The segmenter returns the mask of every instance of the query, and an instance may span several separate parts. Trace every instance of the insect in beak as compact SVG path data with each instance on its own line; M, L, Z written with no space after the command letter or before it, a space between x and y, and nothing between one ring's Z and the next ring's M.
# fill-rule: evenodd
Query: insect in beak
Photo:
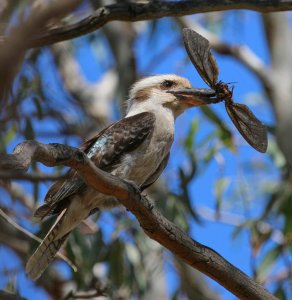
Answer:
M236 104L232 98L233 92L225 82L218 81L219 69L210 49L211 47L209 41L193 30L186 28L183 31L183 38L186 49L190 59L200 75L205 82L211 89L190 89L189 92L185 91L175 91L180 93L185 97L193 97L197 96L200 102L196 106L200 105L220 102L224 100L225 104L225 108L230 118L237 129L248 143L256 150L263 153L266 152L268 143L266 126L259 120L256 117L246 105L237 103Z

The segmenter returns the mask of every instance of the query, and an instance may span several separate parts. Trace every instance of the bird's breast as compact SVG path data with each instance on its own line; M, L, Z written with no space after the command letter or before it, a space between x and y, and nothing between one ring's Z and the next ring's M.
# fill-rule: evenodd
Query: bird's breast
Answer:
M143 184L150 176L156 172L159 166L169 152L173 141L173 130L169 130L169 129L162 133L161 128L158 130L154 130L151 136L147 137L140 147L139 147L134 151L125 155L120 166L118 168L114 173L120 177L124 179L133 181L139 186Z

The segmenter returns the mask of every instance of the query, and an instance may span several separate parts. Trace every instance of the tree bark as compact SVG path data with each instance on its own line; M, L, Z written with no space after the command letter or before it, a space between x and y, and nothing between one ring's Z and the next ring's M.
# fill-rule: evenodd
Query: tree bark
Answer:
M75 169L82 176L86 183L98 191L115 197L129 210L135 215L145 233L151 238L158 242L191 266L197 269L210 277L226 288L235 295L241 299L252 299L259 300L268 299L275 300L276 298L260 285L227 261L220 255L210 248L199 243L191 238L174 224L161 215L153 206L147 198L142 196L137 187L97 168L94 164L83 152L78 149L60 144L49 144L45 145L35 141L27 141L18 145L15 149L13 155L2 155L0 158L0 169L23 171L27 171L32 162L40 162L47 166L65 165Z
M131 2L123 3L118 3L101 7L95 10L91 15L74 24L48 30L36 38L29 40L29 47L40 47L49 45L58 42L78 37L94 31L100 28L110 21L127 21L131 22L158 19L164 17L175 17L192 14L226 10L235 9L247 9L262 12L270 12L292 10L292 1L283 1L285 0L271 1L238 0L234 1L226 0L200 1L187 0L185 1L152 1L145 3L135 3ZM0 39L5 40L2 36Z

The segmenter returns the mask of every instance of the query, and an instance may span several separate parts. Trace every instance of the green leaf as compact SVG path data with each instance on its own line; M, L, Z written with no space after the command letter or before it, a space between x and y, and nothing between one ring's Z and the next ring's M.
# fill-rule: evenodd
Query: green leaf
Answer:
M276 246L266 253L266 254L262 260L258 267L257 281L264 281L264 280L266 277L268 272L272 267L276 260L278 258L282 251L282 246Z
M17 129L15 125L13 125L4 135L0 137L0 153L4 153L6 149L6 147L13 139L16 135L17 133Z
M157 38L156 34L158 29L158 22L160 21L156 20L153 20L149 22L149 32L148 43L152 43L156 41L154 39L156 35L156 39Z
M282 286L278 287L274 294L279 300L284 300L288 299L286 296L286 295L282 287L280 287Z
M34 202L36 203L38 202L39 194L39 183L37 182L33 184L33 190Z
M292 213L291 208L291 204L289 205L290 210L284 213L285 217L285 221L283 233L291 240L292 230L292 219L291 217ZM290 242L289 246L292 251L292 246ZM289 200L292 201L292 199Z
M269 140L268 154L270 155L275 165L280 169L284 168L287 163L285 157L282 152L279 148L277 144L273 140Z
M116 239L112 244L110 247L110 251L108 260L109 262L109 277L114 286L118 287L120 286L124 283L124 279L125 275L127 272L126 265L124 264L125 250L125 244L118 239Z
M235 148L232 137L232 133L231 132L225 124L215 112L215 111L208 106L202 106L201 109L204 115L213 123L217 126L216 136L218 136L218 137L226 147L232 150L236 149Z
M127 244L125 244L125 251L129 260L134 266L138 266L140 262L141 259L140 254L137 248L133 244L129 243Z
M217 212L220 211L221 206L223 197L223 194L229 185L230 184L230 180L228 177L225 177L218 179L215 184L214 190L215 196L216 206L216 210Z
M191 153L193 150L193 144L195 136L199 128L199 122L198 118L194 119L193 120L191 126L190 125L189 131L184 144L186 152Z
M33 101L35 105L36 110L38 119L42 119L43 117L43 113L41 103L38 97L33 97Z
M24 135L27 140L31 140L35 139L35 133L31 122L29 118L28 120L27 118L26 123L24 131Z
M209 147L211 148L207 148L207 150L204 154L204 155L203 159L204 163L208 164L214 157L214 156L218 151L217 147Z

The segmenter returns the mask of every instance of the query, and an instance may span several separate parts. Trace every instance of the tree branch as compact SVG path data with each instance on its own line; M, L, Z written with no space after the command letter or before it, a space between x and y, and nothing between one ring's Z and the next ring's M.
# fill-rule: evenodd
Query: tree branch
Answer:
M36 172L28 174L16 172L3 172L1 169L0 172L0 179L5 180L10 180L14 179L19 180L25 180L33 182L49 181L53 181L62 179L66 179L69 178L69 175L65 173L66 174L46 174L38 172ZM0 157L1 159L1 155Z
M12 199L16 199L19 200L20 203L30 210L30 211L34 209L34 203L33 199L20 185L16 183L12 183L8 181L2 180L0 180L0 187L4 188L10 195ZM10 176L9 180L12 179ZM0 170L0 174L2 173ZM22 175L27 175L25 174L24 174ZM0 177L1 179L1 175Z
M32 10L31 14L25 22L10 30L10 35L4 37L0 37L0 76L1 80L0 85L0 99L6 99L10 88L11 83L14 77L21 65L25 54L25 50L30 47L30 39L40 34L48 22L49 21L56 18L60 18L78 6L81 2L81 0L65 0L67 1L55 2L44 7Z
M94 291L83 292L79 292L75 293L72 291L71 291L61 300L79 299L92 299L98 297L104 296L105 298L107 295L107 287L103 288L99 288Z
M0 290L0 299L11 300L26 300L26 299L18 295L13 294L2 290Z
M88 185L105 194L115 196L129 210L135 215L144 231L149 237L157 241L186 262L186 263L202 272L212 278L241 299L268 299L275 300L276 298L257 283L227 261L223 257L213 250L193 240L184 232L175 225L161 215L145 197L142 197L137 187L97 168L91 160L81 151L75 148L59 144L42 144L35 141L27 141L18 145L12 155L5 155L0 162L0 168L5 168L11 170L27 170L30 164L34 161L40 162L48 166L63 165L69 166L78 171Z
M92 83L87 80L82 73L80 65L74 56L71 43L70 42L56 43L51 49L53 57L63 82L64 86L74 101L76 101L78 105L78 109L81 109L86 115L87 124L95 127L95 131L97 130L96 126L103 128L108 124L108 117L110 114L111 106L118 80L114 71L110 70L104 74L102 78L97 83ZM87 127L86 133L90 132L91 127Z
M292 78L292 62L291 53L292 49L290 41L291 33L289 18L289 14L263 14L263 24L270 52L271 63L270 79L273 83L271 88L267 90L267 94L273 106L277 124L276 131L276 139L281 150L285 157L290 176L292 173L292 145L289 138L291 134L292 122L291 116L292 112L291 100Z
M91 15L76 23L62 27L49 30L38 37L31 40L29 47L39 47L74 38L87 34L96 30L111 21L135 21L150 20L165 17L176 17L191 14L234 9L248 9L260 12L265 12L284 11L292 9L292 1L288 1L280 0L276 1L268 0L265 1L243 0L232 1L228 0L223 1L219 0L213 0L212 3L199 0L196 1L190 0L184 1L153 1L146 3L118 3L101 7L94 11Z

